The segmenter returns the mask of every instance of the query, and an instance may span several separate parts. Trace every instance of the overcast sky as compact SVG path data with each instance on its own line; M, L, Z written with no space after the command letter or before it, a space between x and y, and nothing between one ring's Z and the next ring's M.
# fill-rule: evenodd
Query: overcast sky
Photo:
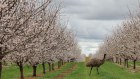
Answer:
M112 32L113 26L115 26L119 24L126 18L129 13L129 8L132 12L136 11L139 5L138 2L138 0L64 0L64 5L63 14L62 14L65 18L69 18L69 21L68 26L72 28L74 32L76 32L77 37L79 45L81 48L83 53L87 55L90 53L94 53L98 50L98 46L102 43L106 35L111 34Z

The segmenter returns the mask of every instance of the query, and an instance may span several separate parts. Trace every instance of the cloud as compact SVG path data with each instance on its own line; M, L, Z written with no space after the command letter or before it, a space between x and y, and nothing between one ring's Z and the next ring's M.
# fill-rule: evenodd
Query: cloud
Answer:
M81 46L82 50L82 52L86 54L93 53L93 52L95 53L98 49L99 43L100 45L106 36L107 35L112 33L112 26L116 26L116 25L121 23L127 16L129 13L129 8L132 12L136 13L135 12L139 5L138 2L138 0L64 0L64 4L63 15L67 15L62 17L69 17L69 21L68 26L76 32L78 41L79 42L79 46Z
M122 22L122 20L114 20L110 21L110 20L103 21L99 20L95 20L91 21L78 19L76 21L73 17L70 21L70 25L72 26L72 30L73 28L76 33L77 31L76 35L77 33L77 37L81 38L92 39L96 39L100 40L104 39L106 35L112 33L113 25L116 25Z
M84 20L78 20L76 21L72 20L75 21L71 23L74 23L70 25L74 26L71 28L73 28L76 33L77 31L77 37L79 42L79 46L81 46L82 52L83 53L85 53L87 55L91 53L94 53L95 54L98 49L99 44L101 44L103 40L106 36L107 34L111 34L112 32L112 25L115 25L120 23L123 22L119 20L111 21L104 21L96 20L95 22L95 20L88 22L90 21Z
M138 0L65 0L64 2L65 4L66 12L71 14L72 13L78 14L79 17L83 19L92 20L120 20L124 19L125 16L126 18L129 13L129 8L133 13L134 11L132 10L136 10L137 7L138 9Z
M90 39L85 39L79 38L79 45L81 46L82 52L83 53L85 53L88 57L88 54L92 53L95 54L98 49L99 44L103 43L102 42L102 41L92 39L88 40Z

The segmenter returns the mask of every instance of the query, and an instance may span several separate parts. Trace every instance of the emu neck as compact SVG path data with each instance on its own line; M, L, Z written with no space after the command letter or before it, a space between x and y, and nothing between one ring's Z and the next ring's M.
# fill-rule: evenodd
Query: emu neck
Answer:
M106 54L104 54L104 56L102 60L103 64L104 63L106 56Z

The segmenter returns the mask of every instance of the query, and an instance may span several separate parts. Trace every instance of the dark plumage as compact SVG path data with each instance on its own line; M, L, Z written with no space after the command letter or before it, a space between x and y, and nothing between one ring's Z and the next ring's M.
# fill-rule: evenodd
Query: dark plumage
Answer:
M95 68L96 66L97 72L99 75L98 69L103 63L104 65L106 54L104 54L104 56L102 60L100 59L98 59L94 58L89 61L86 65L87 67L91 67L89 75L91 75L91 72L94 66Z

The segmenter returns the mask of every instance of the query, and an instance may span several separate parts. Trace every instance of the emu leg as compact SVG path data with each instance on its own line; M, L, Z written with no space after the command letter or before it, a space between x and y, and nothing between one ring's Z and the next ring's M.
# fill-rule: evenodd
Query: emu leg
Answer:
M91 67L89 77L91 74L91 70L92 72L93 67Z
M97 70L98 75L99 74L98 67L96 68Z

